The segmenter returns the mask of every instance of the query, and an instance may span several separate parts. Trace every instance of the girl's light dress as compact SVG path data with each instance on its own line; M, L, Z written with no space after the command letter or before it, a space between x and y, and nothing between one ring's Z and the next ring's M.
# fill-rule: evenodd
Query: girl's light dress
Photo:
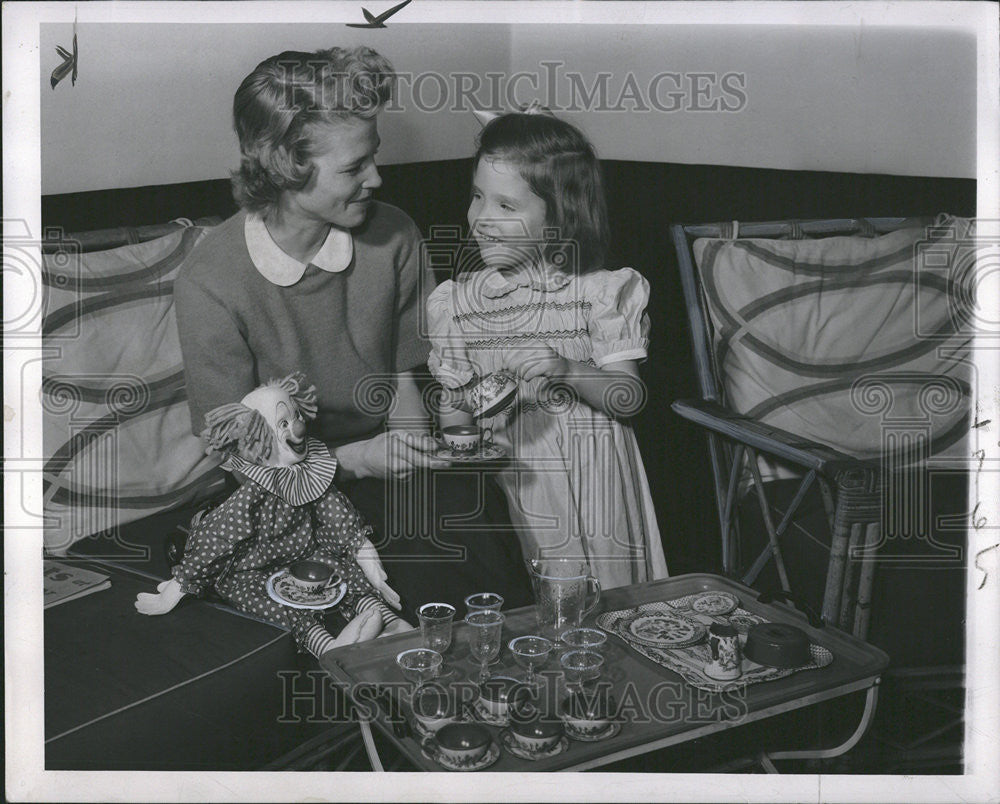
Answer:
M524 554L579 558L587 562L605 589L667 577L667 568L644 468L633 429L584 403L567 384L542 378L520 382L516 404L479 424L493 429L495 443L506 449L513 461L496 475L507 496L511 517L521 539ZM447 388L460 388L475 377L501 369L505 351L543 343L566 358L600 367L616 361L645 359L650 321L644 313L649 294L648 282L630 268L574 275L523 270L513 274L486 268L440 284L428 298L428 322L432 345L429 367L438 380ZM642 404L626 384L610 387L608 400L626 415L638 412Z

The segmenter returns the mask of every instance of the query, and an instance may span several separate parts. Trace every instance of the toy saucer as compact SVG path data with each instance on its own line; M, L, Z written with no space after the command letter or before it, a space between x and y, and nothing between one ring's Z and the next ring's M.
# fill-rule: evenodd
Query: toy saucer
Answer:
M488 767L495 763L500 757L500 748L496 741L492 739L485 754L474 761L458 761L448 758L442 753L435 737L431 736L424 740L421 744L422 754L447 770L454 771L477 771Z
M516 757L527 760L534 761L559 755L568 749L569 743L567 736L563 735L557 744L550 749L540 750L531 749L519 744L510 729L506 728L500 734L500 741L504 749Z
M433 457L454 463L480 463L496 461L507 457L506 451L501 447L495 444L489 444L474 452L457 452L446 446L441 446L435 452Z
M479 721L485 724L500 727L505 727L509 725L509 716L505 714L503 715L497 715L489 712L479 699L469 706L469 708L474 718Z
M283 605L298 609L322 610L337 605L346 593L347 589L346 581L315 593L307 592L298 587L287 569L283 569L270 576L267 581L266 588L269 596L275 601Z
M737 608L739 601L735 595L724 591L708 591L694 595L688 604L692 611L701 614L712 616L721 616L731 612Z
M605 728L597 732L584 732L576 729L568 723L565 724L566 734L574 740L588 742L605 740L615 736L620 732L622 727L620 722L613 721Z

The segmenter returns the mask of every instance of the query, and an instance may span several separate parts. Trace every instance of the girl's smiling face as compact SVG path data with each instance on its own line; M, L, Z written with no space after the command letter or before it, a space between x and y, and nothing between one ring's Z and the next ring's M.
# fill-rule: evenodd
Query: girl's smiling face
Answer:
M473 179L472 197L467 216L472 235L478 243L483 260L488 266L498 268L514 268L538 263L541 259L541 249L546 222L546 205L543 199L533 193L527 182L521 176L515 163L484 157L478 161Z

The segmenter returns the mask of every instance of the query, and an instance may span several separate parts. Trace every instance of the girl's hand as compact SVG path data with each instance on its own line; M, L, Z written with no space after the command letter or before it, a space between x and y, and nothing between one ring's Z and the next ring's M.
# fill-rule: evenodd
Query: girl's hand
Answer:
M384 569L382 563L375 547L369 540L365 539L356 555L356 559L366 578L373 587L391 607L399 610L401 605L400 596L387 583L387 574Z
M389 477L404 478L421 468L438 468L449 466L448 462L432 457L438 445L430 435L403 431L387 431L367 440L345 445L336 449L336 456L346 473L356 478L372 477L385 479Z
M546 344L539 342L535 342L506 352L503 359L503 367L515 374L523 381L529 381L542 376L555 380L564 379L569 375L569 365L567 360Z

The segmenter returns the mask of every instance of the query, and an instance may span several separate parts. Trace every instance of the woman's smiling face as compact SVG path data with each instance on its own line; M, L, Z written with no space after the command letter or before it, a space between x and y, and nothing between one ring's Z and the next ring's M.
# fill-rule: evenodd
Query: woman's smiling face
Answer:
M314 170L307 184L301 190L284 192L279 202L284 215L306 222L329 223L344 229L350 229L363 224L371 203L372 194L382 183L374 160L380 144L376 119L349 118L341 121L313 125L313 155L310 160Z
M483 157L477 165L473 179L472 198L468 212L470 231L478 243L484 262L491 267L510 268L533 264L540 260L544 229L546 225L546 206L544 200L533 193L527 182L523 179L514 163Z

